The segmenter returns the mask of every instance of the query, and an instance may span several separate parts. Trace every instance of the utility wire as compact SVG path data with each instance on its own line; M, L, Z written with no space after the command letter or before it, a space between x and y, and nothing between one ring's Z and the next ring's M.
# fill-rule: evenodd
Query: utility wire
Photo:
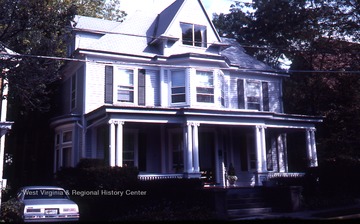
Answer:
M0 54L0 60L5 60L1 58L3 57L28 58L48 59L52 60L67 61L90 63L102 64L111 65L124 65L147 66L152 66L172 68L194 68L193 66L173 65L167 65L152 63L143 63L135 62L133 63L116 61L112 62L107 61L91 60L80 59L49 56L34 55L16 54L6 54L2 53L4 54ZM203 67L197 66L195 68L204 69L216 69L233 71L256 72L260 72L279 73L283 74L302 73L341 73L356 74L360 74L360 70L352 71L345 71L341 70L337 71L331 70L285 70L275 69L271 70L259 69L236 68L230 68L208 67Z

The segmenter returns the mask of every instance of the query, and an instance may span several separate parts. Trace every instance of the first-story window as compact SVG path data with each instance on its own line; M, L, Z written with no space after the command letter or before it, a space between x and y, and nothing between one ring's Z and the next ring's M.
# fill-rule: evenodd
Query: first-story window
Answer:
M172 71L171 74L171 102L174 103L184 103L186 102L186 98L185 79L185 74L186 74L184 70L180 70L182 71Z
M178 133L172 133L171 138L172 156L172 167L176 174L177 173L182 173L184 169L184 161L183 142L183 137L181 133L180 132Z
M123 153L123 166L132 167L136 166L135 165L135 137L133 133L126 133L124 134Z
M197 102L212 103L214 103L214 86L213 73L211 72L199 71L198 70L196 74L197 88L196 86L197 98Z
M55 136L55 157L54 172L55 172L60 169L66 167L71 167L73 162L73 155L72 157L73 151L72 153L73 148L72 143L73 145L73 140L72 136L73 132L71 131L64 131L57 133Z

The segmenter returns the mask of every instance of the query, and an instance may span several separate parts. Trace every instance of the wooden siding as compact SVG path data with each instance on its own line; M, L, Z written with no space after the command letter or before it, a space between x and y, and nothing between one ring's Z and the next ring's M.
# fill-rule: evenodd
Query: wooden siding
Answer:
M86 70L86 88L85 113L88 113L104 105L104 101L105 95L104 96L105 86L105 66L100 64L91 63L87 63Z

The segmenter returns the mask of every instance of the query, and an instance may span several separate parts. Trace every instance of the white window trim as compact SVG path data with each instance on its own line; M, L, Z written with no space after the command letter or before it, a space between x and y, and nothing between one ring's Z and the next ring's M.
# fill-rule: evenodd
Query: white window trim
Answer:
M113 82L113 99L114 105L138 105L138 69L136 68L120 67L116 67L115 65L114 69ZM120 77L118 71L120 70L132 70L133 72L133 84L134 88L133 93L133 102L119 102L118 99L118 85Z
M200 86L196 83L198 83L198 81L195 82L195 97L194 97L197 104L206 105L213 105L217 103L217 88L216 82L217 84L217 79L215 74L214 71L204 70L196 70L195 73L196 80L197 78L198 72L202 72L211 73L212 75L213 82L211 87L209 87L213 89L213 102L201 102L197 101L198 92L197 91L197 87L203 87L205 86ZM205 95L207 94L202 94ZM211 95L210 93L209 95Z
M188 70L186 69L178 69L174 70L169 70L168 74L169 76L169 82L168 99L169 105L174 106L183 106L188 104L189 89L188 74ZM172 102L172 76L174 71L180 71L184 72L185 82L185 102L181 102L175 103Z
M183 24L192 25L192 45L184 44L183 41L184 41L183 38L181 38L181 42L183 46L186 46L200 48L207 48L207 38L208 34L207 33L208 27L206 25L202 25L193 23L184 22L180 22L181 33L181 37L184 37L183 36L183 32L181 26ZM201 46L196 46L195 33L195 26L198 26L205 27L205 29L206 30L202 30L202 35ZM204 36L203 31L207 32L206 33L205 38Z
M263 108L263 92L262 83L265 82L269 82L267 81L255 79L244 79L245 91L244 98L245 106L246 110L259 111L264 111ZM260 102L260 106L259 110L253 109L249 109L248 106L248 99L247 101L248 96L248 92L249 90L247 81L253 81L258 82L260 83L259 87L260 95L260 99L259 104Z

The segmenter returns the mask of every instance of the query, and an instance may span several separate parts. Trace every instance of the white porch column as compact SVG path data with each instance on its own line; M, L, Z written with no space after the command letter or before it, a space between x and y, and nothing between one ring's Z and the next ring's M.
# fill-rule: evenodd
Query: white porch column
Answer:
M115 122L112 120L110 120L109 123L110 127L109 140L110 144L109 147L109 165L112 167L116 166L115 165L115 149L116 145L115 132L116 132L115 127Z
M262 150L261 135L260 126L256 126L255 129L255 134L256 148L256 152L257 168L257 172L262 172L263 168L262 167L263 163L262 162Z
M265 131L266 127L265 126L261 126L263 127L260 127L261 147L262 154L260 155L262 155L261 159L262 167L262 172L266 172L267 171L267 167L266 152L266 144Z
M287 161L285 149L284 138L283 134L279 134L277 137L278 157L278 162L279 166L278 168L278 172L287 172Z
M187 141L186 152L187 158L186 163L186 167L185 171L188 173L192 173L193 171L193 162L192 149L193 151L192 144L192 125L189 121L187 124Z
M193 126L193 145L192 143L193 149L193 162L194 172L200 172L199 161L199 155L198 138L198 126L201 124L197 123L194 123Z
M311 131L311 140L312 150L313 166L316 167L318 166L317 151L316 147L315 132L317 130L313 129Z
M312 165L313 156L312 153L311 137L310 129L307 129L306 132L306 147L307 151L308 165L310 168Z
M116 156L115 164L116 166L121 167L123 164L123 128L124 122L122 121L116 121L115 123L117 124L116 131L116 141L115 158Z
M317 155L316 147L315 134L315 128L311 128L306 130L306 140L307 152L309 167L316 167L318 166Z
M256 147L257 165L257 170L258 172L262 172L266 171L266 154L265 131L265 127L263 126L256 126Z

